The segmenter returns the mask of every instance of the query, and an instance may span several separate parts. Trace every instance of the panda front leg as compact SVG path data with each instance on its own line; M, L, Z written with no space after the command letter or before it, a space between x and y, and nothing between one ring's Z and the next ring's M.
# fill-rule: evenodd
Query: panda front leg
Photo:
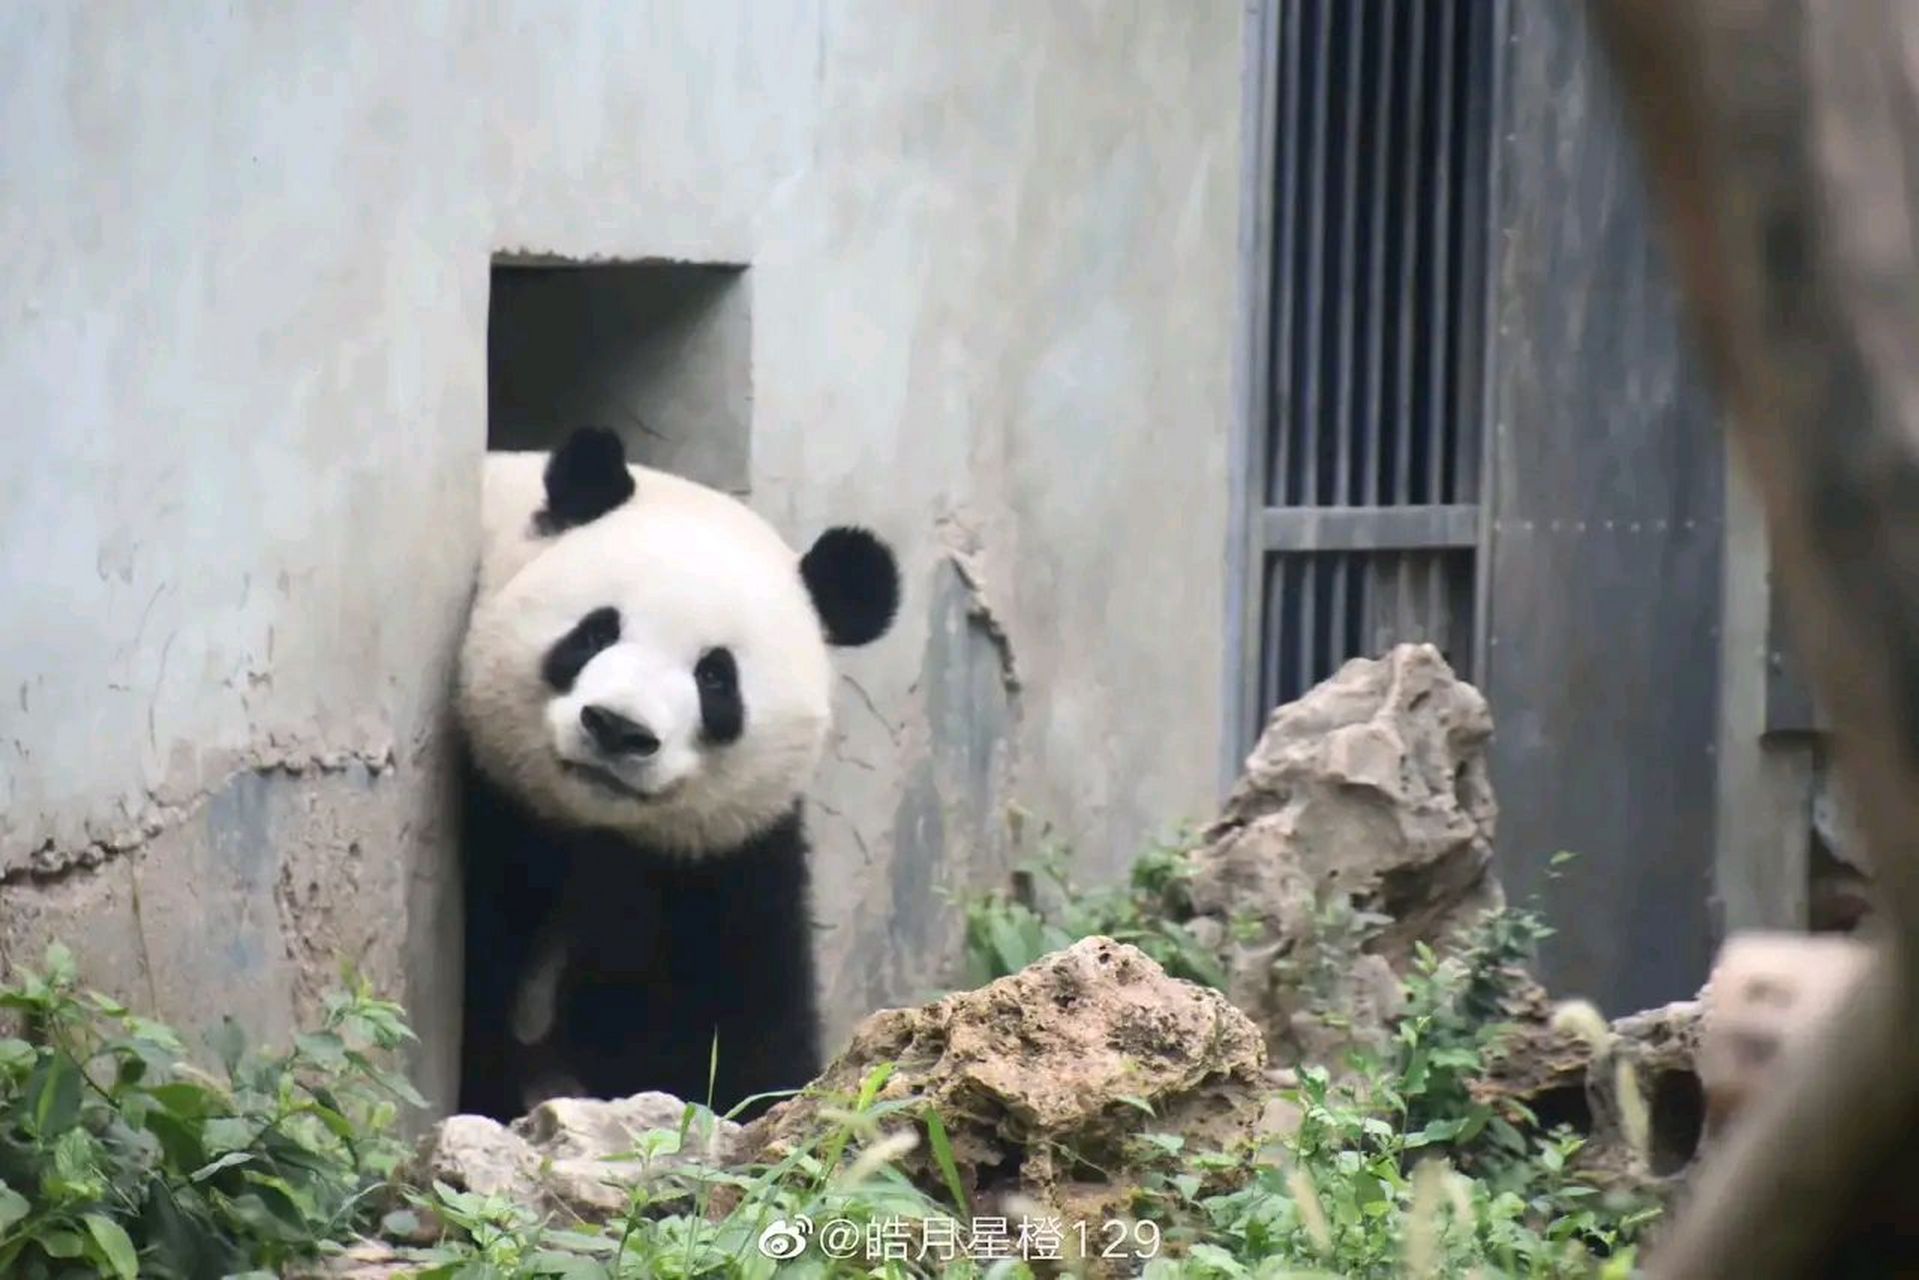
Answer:
M723 1111L759 1094L798 1090L821 1071L820 1038L807 862L809 849L797 810L719 865L703 893L690 894L675 919L688 930L682 955L698 956L702 975L690 984L689 1022L710 1028L702 1042L703 1066L711 1065L714 1103ZM775 1100L756 1100L742 1115L756 1115Z
M750 942L735 953L737 965L729 977L725 1001L714 1020L717 1043L714 1095L728 1108L754 1098L740 1118L750 1118L779 1100L759 1095L796 1091L812 1081L822 1069L810 919L802 914L793 924L784 923L745 936Z
M462 826L464 934L463 1025L459 1110L506 1121L522 1113L527 1053L512 1028L514 1006L523 989L539 938L547 934L558 893L557 857L552 840L468 766Z
M531 952L531 962L521 977L509 1017L509 1029L521 1067L514 1075L520 1082L520 1110L524 1113L553 1098L581 1096L587 1091L579 1078L556 1052L560 1044L555 1034L559 1010L561 982L570 956L566 938L550 927Z
M564 963L559 966L553 1026L542 1042L545 1059L535 1075L560 1074L579 1081L585 1094L610 1098L655 1089L726 1112L754 1094L800 1089L818 1074L820 1055L805 842L796 813L735 850L690 859L641 855L591 860L572 886L556 924L565 943ZM545 1008L537 962L525 991L528 1021Z

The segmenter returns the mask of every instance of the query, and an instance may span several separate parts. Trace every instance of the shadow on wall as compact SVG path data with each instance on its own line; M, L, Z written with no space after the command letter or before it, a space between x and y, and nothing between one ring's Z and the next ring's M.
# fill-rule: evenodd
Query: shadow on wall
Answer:
M958 960L959 925L938 886L985 884L1004 876L1015 853L1007 821L1014 772L1013 749L1021 711L1020 686L1006 639L962 561L949 557L936 568L931 593L931 623L921 669L930 739L928 751L907 776L894 821L891 890L885 940L886 964L872 966L867 1004L875 1008L942 977L936 966ZM890 976L891 990L882 989L881 974ZM874 939L858 950L868 952L880 942Z

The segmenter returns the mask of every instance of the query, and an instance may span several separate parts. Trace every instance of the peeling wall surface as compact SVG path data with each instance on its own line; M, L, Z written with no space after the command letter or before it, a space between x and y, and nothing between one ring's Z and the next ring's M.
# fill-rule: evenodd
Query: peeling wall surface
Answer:
M997 880L1009 852L1004 809L1015 801L1075 839L1090 871L1111 873L1151 837L1215 802L1235 305L1242 6L1235 0L912 0L212 6L182 0L78 5L26 0L0 8L0 400L0 963L32 959L49 935L72 941L90 978L183 1021L234 1011L271 1036L351 957L405 998L425 1039L420 1082L444 1101L457 1037L457 865L451 839L446 693L475 558L478 460L487 440L488 265L496 253L743 264L750 320L750 500L798 543L834 520L871 524L902 551L908 593L896 633L844 658L838 733L816 790L816 904L832 1039L859 1013L937 985L958 937L950 890Z

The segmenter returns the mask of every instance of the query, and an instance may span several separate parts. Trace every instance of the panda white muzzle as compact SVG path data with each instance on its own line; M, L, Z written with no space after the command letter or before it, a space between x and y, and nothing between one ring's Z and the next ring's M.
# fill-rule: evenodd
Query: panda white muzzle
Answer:
M674 792L701 768L696 744L699 704L691 673L682 663L653 655L643 646L627 642L606 648L586 665L568 693L550 701L547 714L556 755L565 772L599 791L631 801L656 802Z

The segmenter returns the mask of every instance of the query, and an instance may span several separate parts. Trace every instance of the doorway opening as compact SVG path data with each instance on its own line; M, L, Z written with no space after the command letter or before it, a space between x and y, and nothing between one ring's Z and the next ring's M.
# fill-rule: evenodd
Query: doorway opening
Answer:
M503 259L493 265L488 328L488 450L541 450L553 447L578 426L602 426L622 436L630 461L667 471L742 496L750 480L750 317L746 271L741 265L656 261L585 265L547 260Z

